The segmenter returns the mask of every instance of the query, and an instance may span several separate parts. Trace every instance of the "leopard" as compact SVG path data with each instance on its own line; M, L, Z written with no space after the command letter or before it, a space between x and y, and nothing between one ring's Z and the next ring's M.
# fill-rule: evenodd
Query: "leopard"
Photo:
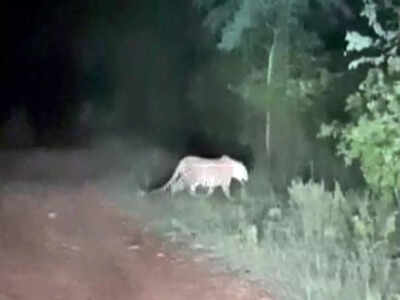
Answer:
M207 197L211 196L217 187L221 187L223 193L228 199L232 199L230 191L230 187L233 179L236 179L242 186L249 181L249 174L245 165L241 162L232 158L227 155L223 155L218 158L206 158L195 156L186 156L180 160L171 178L161 187L156 190L159 191L166 191L169 189L172 195L180 191L187 190L189 191L190 195L198 197L197 188L199 187L206 188L207 192L199 196L203 197Z

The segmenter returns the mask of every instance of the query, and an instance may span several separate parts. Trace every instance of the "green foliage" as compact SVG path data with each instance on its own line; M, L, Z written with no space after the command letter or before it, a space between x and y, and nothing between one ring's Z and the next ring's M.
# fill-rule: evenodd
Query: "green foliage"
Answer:
M264 111L271 106L272 102L281 103L287 99L288 107L295 108L303 112L309 109L314 99L320 98L322 93L331 85L334 78L319 58L324 45L316 33L305 29L303 25L304 16L312 11L307 1L299 0L286 1L270 0L230 0L224 1L194 0L194 4L205 14L204 24L219 40L217 47L222 51L239 53L240 57L247 67L247 73L238 75L242 78L233 83L228 83L228 89L243 98L249 106L253 107L255 111ZM336 5L338 1L320 1L321 7L331 9L331 5ZM274 85L283 85L284 90L272 95ZM288 30L287 41L281 41L279 32ZM282 104L282 114L290 115L286 108ZM287 59L278 59L283 52L287 53ZM273 74L273 80L268 80L268 72ZM287 16L281 16L287 10ZM276 118L284 118L283 115ZM288 116L292 119L296 116ZM285 33L282 38L286 39Z
M288 195L277 194L272 190L262 195L252 194L262 185L268 185L262 177L254 178L257 183L244 197L237 197L237 201L229 201L218 192L208 199L195 199L183 193L170 197L166 195L158 195L137 197L132 178L119 178L113 187L110 183L100 185L110 197L127 210L145 220L149 229L154 229L170 241L179 243L180 250L191 247L202 251L191 253L195 256L218 258L214 263L219 266L229 266L229 270L248 276L252 278L265 280L265 284L271 292L283 291L283 295L276 295L276 299L320 299L335 300L396 299L400 294L400 263L390 258L394 224L394 217L388 218L384 208L372 193L343 192L337 183L333 191L328 191L323 184L312 182L304 183L294 180L288 190ZM139 156L132 153L128 156L136 166Z
M172 198L163 198L158 201L151 201L145 198L127 197L133 213L150 216L152 226L172 241L186 243L194 249L211 250L197 254L221 258L224 265L228 262L229 270L237 270L239 274L245 269L251 278L264 279L270 291L285 291L278 299L324 299L333 300L396 299L399 295L400 266L387 257L387 244L381 241L370 243L366 235L372 236L374 226L369 225L374 218L369 207L375 201L367 194L343 193L337 184L333 192L327 191L323 184L311 182L305 184L295 180L289 190L289 208L276 206L284 201L272 192L263 196L248 195L242 203L227 201L216 196L206 199L194 199L184 194ZM355 209L359 211L358 218L353 217ZM125 189L118 187L115 193L120 193ZM125 186L131 188L130 180ZM143 212L143 206L147 207Z
M330 193L326 192L324 185L312 182L305 184L299 181L293 181L291 186L288 189L290 199L296 206L301 216L303 226L303 232L304 236L307 241L316 240L322 241L327 238L333 239L338 241L344 239L343 233L347 230L342 226L345 224L344 215L342 209L345 199L337 183L334 193Z
M290 201L295 203L295 213L301 218L292 218L285 226L302 228L302 236L291 240L299 252L308 250L307 254L303 254L302 262L296 262L302 270L301 284L305 291L306 299L387 299L391 297L396 297L399 291L394 279L399 270L388 258L390 251L390 240L395 231L394 215L387 219L388 212L382 210L382 206L369 194L359 195L353 192L344 194L337 183L333 192L326 191L323 184L311 182L305 184L294 180L289 190Z
M308 139L314 139L316 125L325 114L311 112L311 106L315 103L315 99L321 99L337 77L328 70L327 57L322 55L324 45L317 33L305 28L305 19L318 11L306 0L240 0L210 1L194 0L195 4L204 15L204 24L217 39L217 48L225 54L221 57L231 57L231 65L240 63L243 67L239 72L229 66L220 66L221 70L233 70L236 77L226 81L228 90L239 96L245 105L243 112L245 126L242 127L244 140L250 143L256 154L257 168L265 168L264 161L278 153L279 158L269 165L268 173L281 174L275 176L274 185L286 186L289 180L301 172L299 165L306 165L314 157L308 147L312 144ZM321 6L328 10L338 1L320 1ZM224 78L232 78L231 74L220 74Z
M378 21L378 7L372 0L364 0L365 5L361 15L366 17L375 34L375 38L363 36L358 33L348 33L346 39L348 43L347 52L358 52L364 50L378 50L378 56L361 56L350 63L349 68L354 69L365 63L369 63L374 66L368 70L366 78L359 86L358 90L347 98L346 110L351 117L350 123L342 124L336 121L328 125L322 125L320 133L321 137L332 137L339 140L337 148L338 154L343 156L347 166L356 160L360 163L361 170L371 192L371 196L365 197L359 201L352 200L353 210L358 213L350 218L350 222L356 243L355 248L359 254L364 248L368 253L378 248L387 255L392 255L399 251L399 237L400 229L396 222L399 207L395 200L400 200L396 196L400 187L400 101L399 60L396 43L399 30L396 34Z
M221 50L231 51L239 46L242 40L242 37L245 31L257 25L253 20L257 20L257 15L261 10L261 8L258 1L241 1L240 5L236 11L233 15L232 21L227 23L222 29L221 36L221 40L217 47Z
M282 8L282 0L228 0L224 1L206 0L192 0L195 6L206 14L204 25L209 28L215 34L220 32L220 40L218 47L220 50L231 51L245 45L248 41L246 38L246 31L261 29L262 31L274 29L277 29L277 16ZM292 0L283 5L289 5L291 18L288 22L292 29L299 29L299 18L310 10L309 1L299 0ZM327 10L332 9L332 6L337 7L344 4L338 4L338 0L319 0L318 3Z
M395 30L391 30L393 22L397 23L398 19L397 12L398 6L389 2L384 5L378 5L372 0L363 0L364 4L364 7L360 15L368 19L368 23L374 33L374 37L363 35L354 31L347 32L346 37L347 45L345 55L351 52L358 52L372 49L377 50L378 54L373 56L367 55L369 56L364 55L352 61L349 66L349 69L355 69L361 65L367 63L379 66L388 61L392 58L397 56L397 44L399 33L398 23ZM392 18L386 18L385 20L381 21L378 14L383 9L393 11Z
M326 243L332 242L337 243L349 250L360 255L362 251L371 251L378 246L387 251L386 254L393 254L396 248L395 241L395 214L391 205L386 205L372 196L368 194L362 196L350 193L345 196L337 183L333 192L326 192L323 182L322 184L310 182L306 184L294 180L288 190L291 201L295 204L297 211L300 216L302 227L302 234L307 242L314 241L318 241Z
M395 226L396 214L391 203L389 203L378 198L371 193L365 193L363 196L352 194L346 196L347 202L344 210L351 234L352 239L348 245L356 253L361 255L363 251L375 251L378 249L383 254L388 257L395 254L397 250L396 239L396 224Z
M350 164L354 159L359 159L361 163L361 168L366 180L371 187L376 190L381 189L390 189L399 187L400 157L400 104L399 83L389 81L383 70L374 68L370 70L366 79L360 86L359 91L352 95L347 100L347 105L346 109L352 113L355 117L355 121L340 128L341 139L338 148L338 152L344 156L347 164Z
M351 62L348 68L353 69L364 63L371 63L377 67L370 69L366 78L360 85L358 91L348 97L346 109L352 116L352 122L342 125L335 122L329 125L322 125L320 136L324 137L329 136L339 138L338 153L344 156L346 164L351 164L355 159L360 161L362 171L367 182L374 191L386 193L399 187L400 154L400 82L397 77L398 63L397 48L394 44L399 32L387 30L378 22L377 13L377 7L372 0L364 0L365 6L361 14L367 18L377 37L375 38L364 36L356 32L349 32L346 37L348 43L346 52L359 51L372 48L378 48L380 52L379 56L369 57L363 56ZM386 62L386 67L381 64Z

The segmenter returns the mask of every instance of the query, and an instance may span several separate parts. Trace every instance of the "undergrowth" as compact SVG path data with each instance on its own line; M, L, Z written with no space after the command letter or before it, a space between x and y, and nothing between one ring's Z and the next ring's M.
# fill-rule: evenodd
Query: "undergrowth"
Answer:
M361 300L400 300L400 261L394 254L392 238L395 228L393 223L395 214L388 216L386 222L376 222L377 215L365 208L375 200L370 194L353 192L343 193L337 184L334 191L327 191L322 183L293 181L286 196L278 195L272 191L262 196L252 196L251 192L231 202L218 194L209 198L193 198L183 192L172 197L167 194L162 194L140 197L126 186L118 189L118 200L123 207L142 216L146 215L152 220L153 228L173 240L180 236L197 247L201 245L222 259L230 268L256 279L262 279L279 299L334 300L338 299Z

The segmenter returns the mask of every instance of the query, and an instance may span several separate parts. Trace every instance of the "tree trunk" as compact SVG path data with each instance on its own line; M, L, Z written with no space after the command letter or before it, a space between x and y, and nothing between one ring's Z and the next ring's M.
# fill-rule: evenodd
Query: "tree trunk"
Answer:
M277 22L274 31L274 39L269 56L267 80L269 102L267 105L267 110L265 114L265 147L267 159L267 165L270 178L275 185L282 186L286 185L287 181L286 177L289 155L290 148L288 144L290 141L290 125L291 115L284 117L284 113L288 113L288 105L286 97L286 90L288 77L289 57L289 37L288 24L289 18L290 0L282 0Z

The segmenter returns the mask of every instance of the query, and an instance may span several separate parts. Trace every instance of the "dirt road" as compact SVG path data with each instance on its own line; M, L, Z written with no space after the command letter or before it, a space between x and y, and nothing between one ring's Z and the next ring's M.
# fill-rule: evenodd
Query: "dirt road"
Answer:
M200 262L179 254L152 233L144 232L142 224L130 216L125 215L93 185L84 185L76 188L48 187L34 191L2 192L0 196L0 300L107 300L131 299L140 300L156 300L245 299L271 299L260 289L245 281L228 274L216 274L209 271L209 262L205 261Z

